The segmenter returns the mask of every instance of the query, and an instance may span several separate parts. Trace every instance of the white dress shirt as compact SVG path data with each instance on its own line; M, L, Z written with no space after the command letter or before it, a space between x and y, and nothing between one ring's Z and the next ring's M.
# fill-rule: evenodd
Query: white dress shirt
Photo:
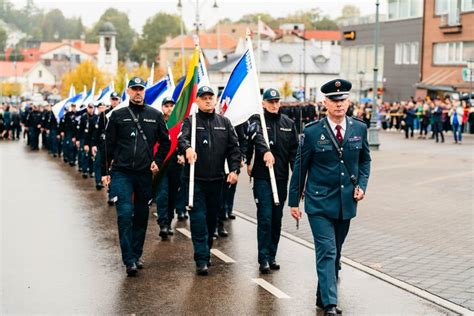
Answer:
M346 128L346 120L345 116L344 119L342 123L341 124L337 124L332 121L331 120L327 115L327 119L329 123L330 127L334 134L335 135L337 135L336 125L340 125L341 126L341 130L340 131L342 135L343 140L344 139Z

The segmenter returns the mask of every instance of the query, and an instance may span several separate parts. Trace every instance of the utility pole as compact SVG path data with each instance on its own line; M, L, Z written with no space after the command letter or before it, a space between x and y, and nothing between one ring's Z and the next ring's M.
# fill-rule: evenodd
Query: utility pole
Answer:
M370 122L369 135L368 140L370 148L374 150L378 150L380 145L379 141L377 124L378 108L377 100L378 84L378 57L379 35L379 0L376 0L376 19L375 23L374 54L374 64L373 91L373 101L371 117Z

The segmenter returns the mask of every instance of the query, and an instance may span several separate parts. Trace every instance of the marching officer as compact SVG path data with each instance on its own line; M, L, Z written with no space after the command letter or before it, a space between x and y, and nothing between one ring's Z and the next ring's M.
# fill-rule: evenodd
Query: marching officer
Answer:
M39 110L37 105L32 105L32 110L27 117L26 122L27 127L28 125L28 135L29 143L31 147L31 150L39 150L39 138L41 126L42 118L42 114Z
M65 163L69 163L70 167L75 166L76 163L77 151L75 144L77 130L76 111L76 104L73 103L68 106L68 110L61 120L60 125L60 134L62 138L63 142L63 159Z
M207 275L210 262L210 252L213 242L213 234L216 228L217 214L221 207L222 199L222 188L224 180L231 184L236 184L240 170L240 156L238 140L234 129L229 119L215 112L216 101L214 92L209 86L204 86L198 89L196 102L200 110L192 117L186 118L183 122L179 139L179 151L185 154L187 162L185 172L186 179L189 180L189 164L195 162L194 196L193 209L189 212L191 232L194 249L194 259L196 263L196 271L198 275ZM196 119L196 148L191 147L191 119ZM230 172L225 179L224 164L227 159ZM187 192L189 192L189 181L186 181Z
M257 208L257 225L258 259L260 272L265 274L273 270L279 270L280 266L276 261L276 255L280 237L284 203L286 199L289 174L289 168L293 167L298 145L297 133L295 124L287 115L280 113L280 94L278 90L270 88L264 91L263 96L264 117L267 127L269 139L269 147L264 139L259 116L253 116L250 121L250 125L256 127L255 137L251 137L249 141L249 153L255 151L255 158L253 167L248 165L248 172L254 179L253 193ZM273 166L275 174L280 205L274 205L269 171L268 166ZM252 161L250 155L246 162Z
M111 185L111 190L117 198L116 202L119 236L123 262L126 267L127 276L135 276L139 269L143 269L143 263L141 259L148 221L149 208L152 198L152 174L158 172L170 148L170 141L168 131L162 113L152 107L145 104L144 99L146 83L142 78L134 77L129 82L127 91L130 98L129 105L112 112L106 128L105 146L106 150L102 158L102 179L105 186ZM157 153L153 157L153 148L158 141L159 145ZM111 166L111 176L107 174Z
M167 169L161 176L158 186L158 191L156 199L157 214L158 216L157 222L160 228L159 236L164 240L174 233L171 227L171 224L174 217L174 212L176 205L177 196L180 184L180 179L182 168L178 161L177 152L176 150L170 158L169 164ZM175 102L172 97L165 97L162 101L162 111L165 121L167 122L174 108Z
M88 104L86 112L81 117L78 125L78 129L76 142L76 146L81 148L82 152L80 164L80 167L82 172L82 176L85 180L88 176L92 177L93 169L93 156L97 149L95 145L94 140L95 130L98 119L97 115L94 114L94 104Z
M316 253L316 261L318 280L318 289L316 295L316 305L325 310L325 315L335 315L343 312L337 306L337 282L342 246L349 230L350 221L356 214L358 202L364 198L369 177L371 160L367 138L367 125L363 122L345 115L349 106L348 96L352 85L348 80L336 79L326 83L320 89L325 95L325 105L327 109L327 118L308 124L305 129L298 151L290 185L289 202L291 209L291 214L297 221L302 217L299 208L299 201L302 196L306 177L307 181L304 191L305 203L305 208L313 235Z
M99 179L103 177L101 165L102 156L105 155L105 142L104 144L105 136L105 131L108 120L106 115L117 106L120 104L120 97L117 92L113 91L110 95L110 101L111 105L110 108L101 111L101 107L99 107L98 121L95 138L96 142L97 148L95 159L95 165L94 169L96 182L96 189L100 191L103 187L102 182L99 183ZM107 203L111 206L114 206L113 196L110 192L110 188L109 187Z

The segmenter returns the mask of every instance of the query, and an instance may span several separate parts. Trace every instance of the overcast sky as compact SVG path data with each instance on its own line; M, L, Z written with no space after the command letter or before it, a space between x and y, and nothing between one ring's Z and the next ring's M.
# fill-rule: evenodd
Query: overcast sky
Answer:
M268 13L275 17L279 17L298 10L306 10L317 7L321 10L323 14L335 18L341 14L342 7L347 4L357 5L360 9L362 15L375 14L375 0L340 0L326 1L280 0L267 1L259 0L216 0L219 6L218 13L212 8L214 0L199 0L201 16L201 22L205 28L212 26L221 18L228 17L234 21L246 13L263 12ZM55 8L60 9L66 17L78 16L82 17L83 24L88 27L95 23L107 8L112 7L128 13L131 25L140 33L147 18L159 12L178 14L177 6L178 0L139 0L135 1L127 0L63 0L59 1L43 0L35 0L34 3L47 11ZM193 28L195 17L196 0L182 0L184 20L188 29ZM17 8L26 5L26 0L13 0ZM386 12L386 0L381 0L380 13Z

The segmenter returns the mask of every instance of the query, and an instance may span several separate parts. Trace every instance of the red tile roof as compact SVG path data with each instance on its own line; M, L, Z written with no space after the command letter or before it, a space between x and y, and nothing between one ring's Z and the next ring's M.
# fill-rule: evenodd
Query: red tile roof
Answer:
M304 36L308 39L312 39L322 41L338 41L342 39L341 32L337 30L307 30L304 32Z
M32 68L37 62L16 62L16 68L15 66L15 62L12 62L0 61L0 77L14 77L15 75L19 77L22 76Z
M66 39L61 42L42 42L39 49L40 53L43 54L55 49L56 49L64 45L69 45L90 55L96 55L98 52L99 48L99 44L97 43L85 43L85 41L81 40L68 40Z
M217 34L199 34L199 41L201 48L206 49L217 49ZM237 40L227 34L220 34L220 49L229 49L234 48L237 44ZM182 35L176 37L169 40L160 46L160 48L181 48ZM184 48L189 49L195 47L194 39L192 35L184 35Z

